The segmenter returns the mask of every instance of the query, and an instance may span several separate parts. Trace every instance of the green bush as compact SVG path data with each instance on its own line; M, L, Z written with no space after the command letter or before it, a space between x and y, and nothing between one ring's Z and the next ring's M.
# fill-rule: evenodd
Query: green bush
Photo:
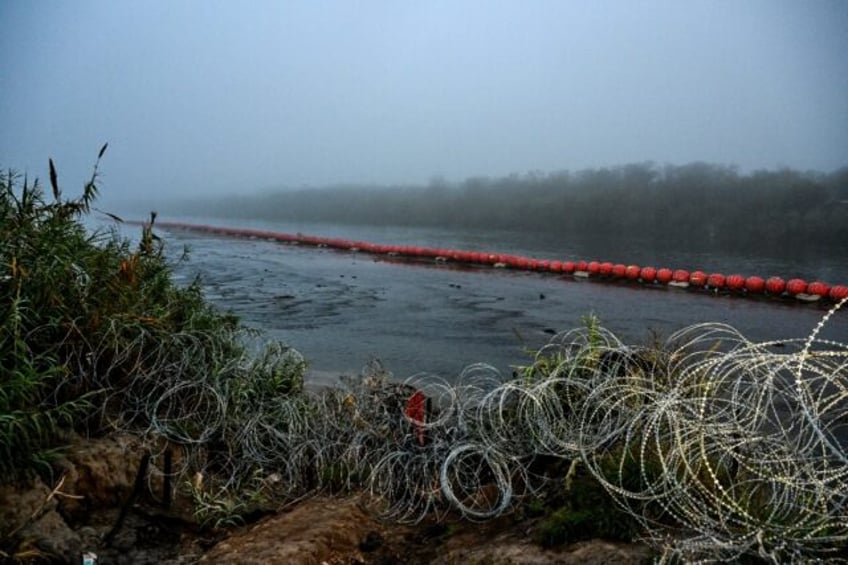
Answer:
M550 508L536 531L536 541L544 546L550 547L596 537L630 542L640 530L640 525L630 513L623 511L603 487L583 466L578 460L573 460L563 481L551 496ZM638 464L634 460L621 470L630 487L640 484ZM607 471L613 471L617 461L616 457L610 456L604 458L600 465Z
M245 412L253 399L301 392L304 367L302 359L280 344L272 342L256 356L249 347L252 336L233 316L216 311L204 301L198 281L184 288L172 283L171 266L164 257L162 244L154 232L155 212L143 228L139 244L134 246L114 230L87 231L80 219L91 211L97 192L97 164L79 199L63 199L52 160L50 166L51 201L40 185L10 170L0 173L0 480L17 477L50 459L66 431L75 430L91 434L117 428L153 431L171 441L204 433L208 422L193 416L186 407L197 408L197 391L209 387L218 395L234 397L222 403Z

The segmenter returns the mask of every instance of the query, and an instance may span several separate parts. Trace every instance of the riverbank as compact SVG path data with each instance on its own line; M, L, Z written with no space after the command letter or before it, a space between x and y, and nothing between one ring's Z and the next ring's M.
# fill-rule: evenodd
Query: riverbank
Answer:
M541 563L645 563L652 552L644 545L590 539L547 549L534 541L543 518L516 513L483 523L469 522L456 517L407 525L382 521L364 509L366 493L316 496L252 518L248 524L203 530L192 517L189 501L178 498L170 509L165 509L150 487L162 488L161 481L153 481L134 497L135 474L145 451L134 437L114 437L97 440L74 438L68 455L59 465L64 471L59 483L49 486L39 481L32 489L0 487L0 523L22 525L21 534L28 542L8 557L17 562L41 562L78 563L82 555L96 556L98 565L125 564L255 563L288 565L293 563L364 564L487 563L514 564Z
M530 562L641 561L653 555L688 560L699 558L844 558L844 473L837 472L846 450L845 345L808 340L754 344L724 325L691 327L656 349L633 349L589 319L583 328L555 337L518 376L503 381L487 366L470 366L455 385L423 378L396 384L375 364L367 374L340 380L335 387L303 393L286 401L288 418L277 423L266 437L245 429L227 452L255 472L246 480L228 457L195 472L198 456L211 454L213 446L140 434L110 434L100 439L72 438L66 456L53 465L54 479L31 489L4 490L2 519L16 545L9 556L74 560L80 553L95 552L106 562L280 562L375 563ZM807 397L797 379L827 394ZM812 473L821 478L812 490L808 477ZM311 416L299 421L295 406ZM258 404L259 422L267 407Z

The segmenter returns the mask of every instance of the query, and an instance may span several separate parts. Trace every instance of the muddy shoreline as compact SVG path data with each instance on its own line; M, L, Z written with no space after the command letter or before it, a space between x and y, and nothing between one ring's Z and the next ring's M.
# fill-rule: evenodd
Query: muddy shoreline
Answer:
M509 376L515 366L531 362L530 352L547 343L552 333L580 326L584 317L592 312L625 343L642 343L699 322L723 322L734 326L752 341L805 337L826 311L816 306L693 293L631 285L603 284L532 273L493 269L456 268L442 264L412 262L333 250L218 237L179 231L166 232L172 251L188 245L191 259L177 267L176 275L183 284L199 276L208 299L222 309L233 311L247 323L297 348L307 358L312 376L326 382L328 375L356 374L373 358L379 358L398 381L422 372L452 380L468 365L484 361ZM844 341L848 333L848 316L836 315L829 323L821 337Z

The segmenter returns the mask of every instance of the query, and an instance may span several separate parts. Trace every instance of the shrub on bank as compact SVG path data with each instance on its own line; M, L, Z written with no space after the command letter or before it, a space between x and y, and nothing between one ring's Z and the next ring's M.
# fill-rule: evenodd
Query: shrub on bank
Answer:
M113 230L87 231L80 220L91 211L97 195L97 163L79 198L64 198L51 160L50 177L51 199L37 180L33 182L11 170L0 173L0 481L18 477L45 466L61 445L63 433L73 430L91 434L117 428L130 428L175 438L224 433L224 427L197 420L188 410L198 410L198 390L231 391L230 412L248 411L247 399L258 394L284 395L301 391L304 366L301 356L274 342L257 356L250 350L249 333L232 315L220 313L204 302L198 281L184 288L174 285L161 243L152 230L155 213L143 230L137 247Z

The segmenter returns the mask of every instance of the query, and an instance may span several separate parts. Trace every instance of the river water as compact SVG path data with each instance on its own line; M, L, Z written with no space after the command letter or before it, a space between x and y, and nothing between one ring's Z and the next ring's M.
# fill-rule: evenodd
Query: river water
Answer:
M159 229L173 257L188 245L191 260L176 267L175 276L182 283L200 276L207 298L219 307L235 312L247 323L298 349L308 359L312 380L357 373L375 357L399 380L423 371L451 379L470 363L486 362L507 373L530 360L529 352L546 343L553 333L579 326L584 315L593 314L625 342L637 344L649 340L653 332L662 336L699 322L728 322L753 341L806 337L826 312L826 307L778 300L753 299L619 283L604 283L551 274L417 262L380 256L258 240L228 238L187 231ZM172 221L243 227L376 242L522 254L542 259L598 260L751 275L797 277L843 285L848 281L848 260L838 254L808 253L802 258L776 254L752 257L725 251L675 249L674 240L650 243L631 238L604 241L596 238L550 238L506 232L477 232L458 230L233 221L191 218L166 218ZM823 329L822 337L848 343L848 313L839 311Z

